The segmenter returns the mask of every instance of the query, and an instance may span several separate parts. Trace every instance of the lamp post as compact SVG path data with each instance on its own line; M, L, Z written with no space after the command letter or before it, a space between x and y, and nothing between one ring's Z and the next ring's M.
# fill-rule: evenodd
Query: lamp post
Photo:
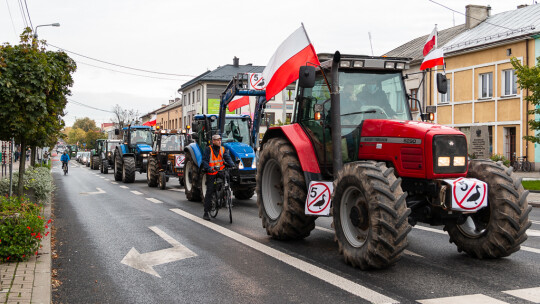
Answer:
M61 25L58 23L51 23L53 24L38 25L35 27L34 32L34 38L37 39L38 37L37 31L38 27L49 26L59 27Z

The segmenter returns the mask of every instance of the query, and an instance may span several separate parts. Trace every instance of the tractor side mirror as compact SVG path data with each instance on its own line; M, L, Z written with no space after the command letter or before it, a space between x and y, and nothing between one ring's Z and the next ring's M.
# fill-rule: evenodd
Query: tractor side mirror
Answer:
M425 114L424 112L421 116L421 119L424 121L433 121L435 120L436 106L426 106Z
M115 132L114 130L115 135L119 135L120 134L120 130L119 129L115 129Z
M315 67L311 66L301 66L299 72L299 86L305 88L313 88L315 83Z
M437 86L438 92L442 94L446 94L448 89L447 80L446 76L438 72L436 80L437 82Z

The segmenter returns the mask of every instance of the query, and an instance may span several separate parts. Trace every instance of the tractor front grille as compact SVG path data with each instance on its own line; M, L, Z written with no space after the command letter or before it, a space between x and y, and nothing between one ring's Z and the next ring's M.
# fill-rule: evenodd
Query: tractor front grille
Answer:
M252 163L253 159L251 158L242 158L242 162L245 168L250 167L252 167Z

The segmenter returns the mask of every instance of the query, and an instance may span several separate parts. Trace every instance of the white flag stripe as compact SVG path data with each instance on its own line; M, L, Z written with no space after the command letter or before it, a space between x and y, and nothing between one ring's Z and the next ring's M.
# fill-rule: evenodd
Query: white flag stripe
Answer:
M439 58L444 57L444 52L442 48L438 49L435 49L430 52L424 59L424 62L435 59Z
M269 61L265 68L263 72L263 77L267 84L274 74L285 62L308 46L310 44L306 35L304 31L303 27L300 27L287 38L278 48Z

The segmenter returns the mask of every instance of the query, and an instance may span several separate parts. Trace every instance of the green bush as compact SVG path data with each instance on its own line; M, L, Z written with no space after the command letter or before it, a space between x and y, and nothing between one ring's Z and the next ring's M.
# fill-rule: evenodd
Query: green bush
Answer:
M48 163L41 163L37 162L34 166L36 168L41 168L39 167L48 168L46 169L51 170L51 161L50 159L46 162Z
M53 190L55 189L50 171L47 167L37 167L35 168L29 168L25 171L24 182L24 187L25 191L31 200L36 200L33 202L40 203L49 201ZM9 178L0 179L0 195L5 195L9 193ZM18 176L18 172L14 172L13 177L13 184L14 190L17 186Z
M501 154L494 154L490 157L491 159L492 160L496 162L501 161L502 161L505 166L510 166L510 160L509 160Z
M13 197L9 198L5 197L0 197L0 261L4 262L11 261L19 261L26 260L32 255L37 253L46 228L48 228L44 219L40 216L41 208L39 205L31 203L25 198Z

